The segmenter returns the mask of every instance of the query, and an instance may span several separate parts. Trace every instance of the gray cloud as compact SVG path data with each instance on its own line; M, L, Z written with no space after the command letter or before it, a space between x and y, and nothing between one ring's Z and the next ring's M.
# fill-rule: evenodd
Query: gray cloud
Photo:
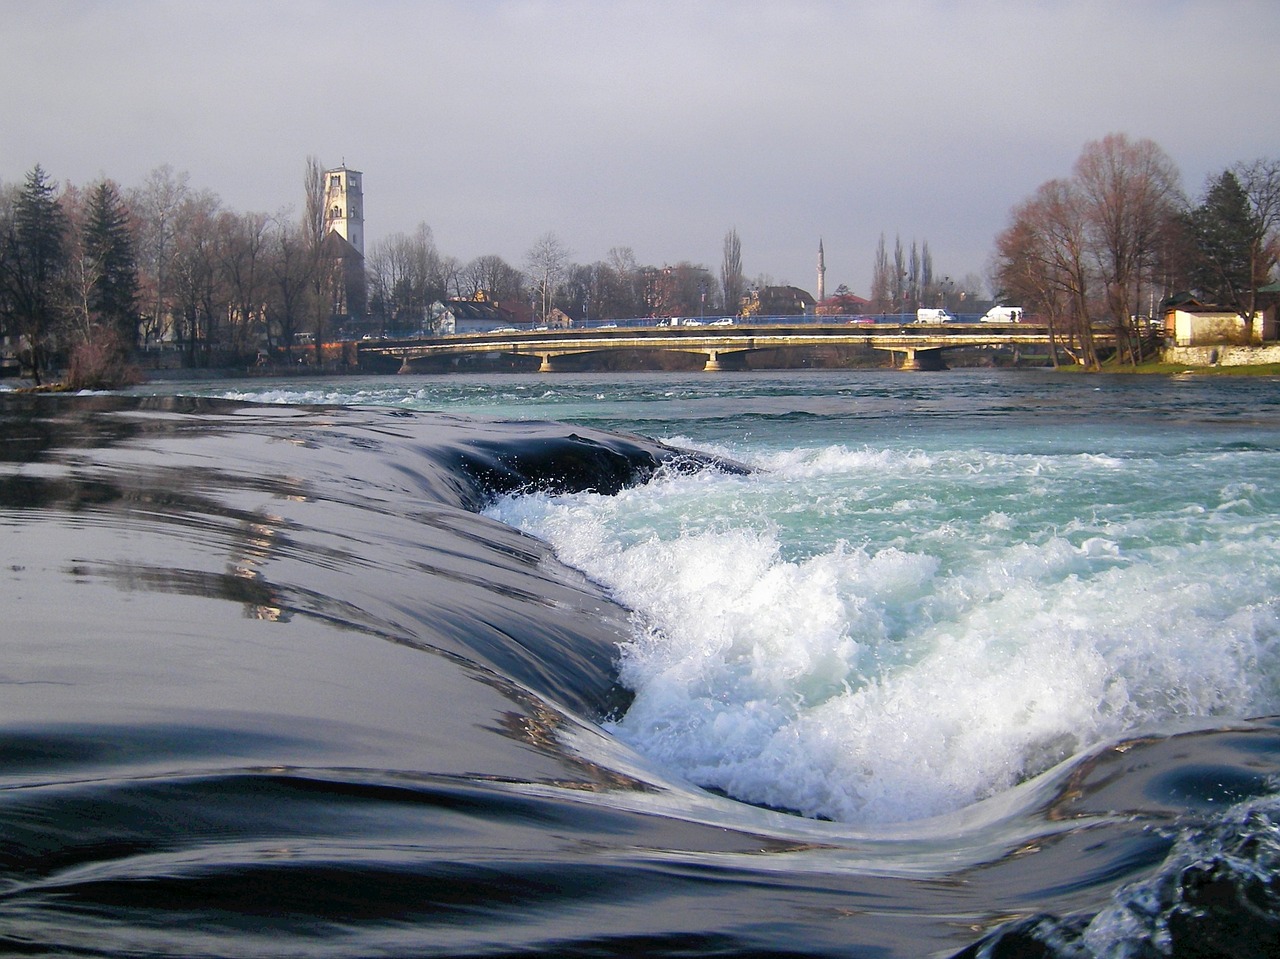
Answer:
M1179 163L1189 193L1198 193L1206 176L1238 160L1278 154L1267 41L1280 29L1280 8L1268 0L1021 2L666 0L390 0L360 4L324 2L117 2L8 5L0 47L0 81L10 93L0 105L0 180L15 181L38 161L56 178L84 184L104 174L131 186L165 162L243 211L297 207L307 155L364 170L369 239L429 223L442 249L462 259L494 252L519 265L534 238L552 229L582 262L603 258L612 246L632 246L643 263L691 260L718 269L722 236L730 226L741 233L745 269L812 289L818 237L826 243L829 289L842 282L865 294L878 235L929 242L939 274L982 273L1010 207L1051 176L1066 175L1085 142L1115 132L1153 138Z

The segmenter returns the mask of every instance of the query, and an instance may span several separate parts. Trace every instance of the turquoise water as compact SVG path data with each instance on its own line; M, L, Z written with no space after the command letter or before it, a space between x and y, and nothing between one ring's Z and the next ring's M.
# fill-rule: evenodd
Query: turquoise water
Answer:
M1277 707L1277 386L1276 381L966 372L827 372L785 374L401 377L151 384L132 396L0 394L0 954L125 956L752 957L1270 957L1280 954L1280 717Z
M202 394L270 402L385 406L488 417L554 420L634 432L741 461L751 474L667 475L616 496L538 494L502 498L488 514L539 537L633 611L632 638L620 650L622 680L637 696L608 729L680 776L747 801L856 824L912 820L956 811L1001 792L1091 747L1141 730L1212 718L1280 713L1280 386L1271 379L1205 379L955 371L933 374L825 371L776 374L650 374L408 377L205 384Z

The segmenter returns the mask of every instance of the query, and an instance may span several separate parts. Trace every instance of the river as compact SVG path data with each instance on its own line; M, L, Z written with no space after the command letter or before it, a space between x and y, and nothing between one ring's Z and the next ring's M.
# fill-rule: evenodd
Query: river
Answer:
M0 675L0 949L25 954L240 956L624 956L1275 955L1280 932L1280 390L1273 378L1062 375L1044 371L830 371L406 376L154 383L117 395L1 396L0 519L7 540Z

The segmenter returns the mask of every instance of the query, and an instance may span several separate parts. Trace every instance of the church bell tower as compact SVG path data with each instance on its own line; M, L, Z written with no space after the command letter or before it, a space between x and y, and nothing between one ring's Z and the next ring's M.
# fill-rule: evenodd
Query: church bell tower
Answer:
M325 233L336 232L352 245L364 257L364 238L362 176L361 172L349 169L345 165L325 172Z

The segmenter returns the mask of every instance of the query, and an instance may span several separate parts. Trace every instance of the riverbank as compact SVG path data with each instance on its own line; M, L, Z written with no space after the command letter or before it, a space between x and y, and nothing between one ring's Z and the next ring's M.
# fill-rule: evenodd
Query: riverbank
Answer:
M1135 367L1114 358L1103 366L1105 371L1183 375L1280 376L1280 344L1253 346L1218 344L1218 345L1166 347L1154 358Z
M1125 368L1120 367L1112 368L1112 372L1130 372L1174 375L1243 376L1280 376L1280 362L1269 363L1230 365L1202 366L1166 361L1157 361L1140 365L1135 369L1131 367Z

